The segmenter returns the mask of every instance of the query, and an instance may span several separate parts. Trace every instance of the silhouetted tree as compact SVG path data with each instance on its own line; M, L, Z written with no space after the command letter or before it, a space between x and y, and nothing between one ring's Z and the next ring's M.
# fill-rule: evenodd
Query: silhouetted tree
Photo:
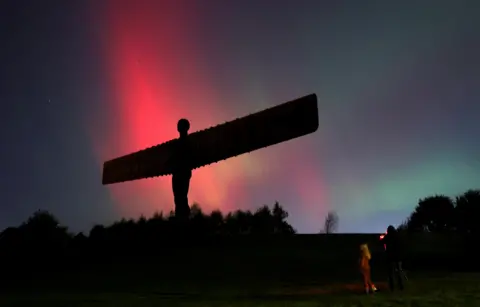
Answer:
M10 255L15 254L15 249L18 249L23 242L22 241L23 238L20 229L17 227L9 227L0 233L0 255Z
M74 236L69 234L66 227L61 226L57 218L46 211L37 211L18 227L9 228L0 233L0 256L12 259L21 254L30 255L40 261L41 255L66 255L72 264L79 259L89 259L98 263L101 267L105 264L112 263L113 259L133 252L138 253L139 251L147 255L168 243L169 239L178 227L173 211L166 217L160 212L149 218L142 216L137 219L122 219L106 226L102 225L94 225L89 232L88 237L81 232ZM186 228L191 234L204 235L249 235L292 234L296 232L287 221L288 213L276 202L272 209L265 205L257 209L253 214L248 210L244 211L240 210L230 213L226 217L218 210L212 212L208 215L204 214L198 204L192 206L190 218ZM17 251L9 256L6 252Z
M466 233L480 234L480 224L479 220L480 216L480 190L470 190L457 197L456 196L455 205L455 224L456 228L459 232Z
M271 210L268 206L264 205L255 211L253 215L251 229L251 233L256 234L264 235L268 234L272 234L274 230L274 222Z
M175 222L175 213L172 209L169 213L169 215L167 217L168 222L171 224Z
M80 232L76 234L73 238L73 240L78 241L76 242L81 242L83 243L87 241L88 239L83 232Z
M46 210L38 210L24 223L19 228L25 238L28 242L28 244L33 244L37 246L44 246L44 248L62 247L66 245L71 237L67 230L67 227L61 226L57 218Z
M107 239L107 232L104 225L96 225L90 230L89 237L91 239L97 241L102 241Z
M325 216L324 225L322 232L326 234L330 234L336 232L338 228L339 220L339 218L335 211L330 211L331 212L328 212L326 218Z
M14 235L15 242L15 246L10 246L9 257L15 257L11 259L28 257L28 261L24 262L22 266L22 270L30 271L34 269L39 271L46 270L53 263L57 263L62 264L58 260L65 255L66 250L70 244L72 237L68 232L66 227L61 226L56 217L47 211L43 210L38 210L15 230L10 232L9 236ZM7 242L14 243L9 240L5 241Z
M191 206L190 213L190 221L191 231L195 234L200 235L204 235L208 233L208 217L204 215L204 214L201 208L198 204L194 204Z
M33 215L29 217L27 221L23 223L20 227L21 228L43 232L44 231L48 231L61 228L66 229L66 227L61 227L59 221L54 215L49 212L45 210L37 210Z
M132 220L127 220L123 218L120 221L114 222L111 226L107 228L107 232L110 240L112 240L116 242L127 241L131 241L134 237L134 226L135 222Z
M146 221L146 232L147 240L155 240L159 239L163 235L168 232L168 224L167 226L168 220L163 216L163 212L156 212L151 218Z
M404 232L408 231L408 227L409 219L407 219L398 226L397 229L398 232Z
M278 202L275 202L272 212L273 214L273 219L274 233L279 234L294 234L295 232L294 228L285 220L289 217L288 212L283 209Z
M428 197L420 199L414 211L410 216L408 220L408 229L411 231L421 231L438 232L453 231L455 224L455 208L452 199L443 195L438 195L434 196Z
M250 211L244 211L238 210L233 213L228 214L225 220L225 228L227 233L231 235L240 234L250 234L252 230L252 226L253 216Z
M224 218L222 212L218 210L215 210L211 212L209 219L209 232L213 234L222 234L224 231Z
M70 250L77 254L85 252L85 250L88 246L88 238L82 233L84 232L79 232L81 233L76 234L70 242Z

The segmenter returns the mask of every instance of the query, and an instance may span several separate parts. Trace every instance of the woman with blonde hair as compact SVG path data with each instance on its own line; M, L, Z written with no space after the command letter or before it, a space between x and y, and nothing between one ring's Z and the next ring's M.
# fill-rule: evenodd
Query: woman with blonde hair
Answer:
M369 261L370 263L371 258L371 254L370 252L367 244L361 244L360 247L360 258L359 262L360 268L360 272L362 273L364 282L365 290L366 293L375 292L377 291L377 289L371 280L371 271Z

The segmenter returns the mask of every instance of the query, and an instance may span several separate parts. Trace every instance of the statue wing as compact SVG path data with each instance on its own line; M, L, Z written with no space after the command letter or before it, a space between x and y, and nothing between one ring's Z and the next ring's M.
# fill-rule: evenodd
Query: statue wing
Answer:
M192 169L201 167L293 139L315 132L319 126L317 97L314 93L256 113L196 132L189 135L187 140L191 149L188 161ZM111 160L104 163L102 183L108 184L172 174L174 167L171 158L175 153L177 139L176 139L134 153Z

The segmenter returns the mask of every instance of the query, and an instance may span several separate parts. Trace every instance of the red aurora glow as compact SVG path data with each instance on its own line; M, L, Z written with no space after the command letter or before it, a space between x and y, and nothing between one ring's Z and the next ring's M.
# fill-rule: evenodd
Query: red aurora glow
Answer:
M207 74L193 51L196 46L191 41L198 16L191 10L183 8L181 2L157 1L129 1L129 6L120 1L110 1L106 9L106 15L108 27L105 31L104 45L105 62L114 99L108 103L110 118L103 124L110 133L105 137L94 136L98 160L102 161L160 143L176 137L176 122L180 117L190 118L192 132L217 123L233 119L219 103L220 99L214 85L208 82ZM194 172L189 195L190 202L198 202L206 212L219 207L223 212L238 209L253 209L263 203L251 203L255 195L272 194L268 199L272 204L275 199L276 188L266 189L266 182L271 187L290 187L301 204L310 203L320 209L319 204L312 204L312 200L320 202L318 195L323 195L322 184L308 162L314 160L305 153L296 152L288 143L277 146L283 153L274 159L265 152L259 152L232 159ZM164 177L124 183L108 186L114 201L124 216L150 215L155 211L169 211L173 209L173 199L171 191L170 178ZM305 205L291 204L307 211Z

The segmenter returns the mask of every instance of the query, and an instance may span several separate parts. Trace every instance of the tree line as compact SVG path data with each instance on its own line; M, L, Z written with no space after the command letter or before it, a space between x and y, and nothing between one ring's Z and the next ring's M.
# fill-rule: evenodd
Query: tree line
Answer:
M39 210L17 227L9 227L0 233L0 254L6 251L28 247L54 250L64 248L74 242L99 241L103 242L110 241L116 242L141 240L142 241L170 237L178 231L173 212L165 216L162 212L154 214L151 218L141 217L137 219L123 219L110 225L96 225L87 234L81 233L74 234L69 231L67 227L62 225L56 217L47 211ZM480 216L480 190L469 190L454 198L443 195L430 196L419 200L417 206L404 222L399 226L400 230L411 232L453 232L465 234L480 234L480 224L477 220ZM272 208L265 205L253 212L239 210L224 215L219 209L206 215L198 205L193 205L188 226L188 232L195 235L218 235L222 236L243 235L291 235L296 233L295 229L287 222L288 213L277 201ZM330 212L324 222L323 233L332 233L336 231L339 219L335 212Z
M161 239L174 236L178 229L173 211L166 215L162 212L156 213L150 218L141 217L137 219L124 219L115 222L110 225L95 225L86 235L82 232L75 234L69 231L67 227L62 225L54 215L44 210L39 210L17 227L9 227L0 233L0 253L14 249L31 248L39 247L50 250L61 249L73 244L80 244L87 241L97 242L141 241ZM238 210L225 215L218 209L206 215L198 205L192 205L189 223L186 225L188 233L196 236L201 235L220 235L224 236L241 235L291 235L296 233L295 229L287 222L288 213L277 201L272 208L265 205L253 212Z
M400 229L410 232L431 232L440 233L453 232L463 234L480 234L480 225L479 221L480 215L480 190L469 190L453 198L443 195L436 195L427 197L419 200L417 205L413 211L400 227Z
M411 233L426 232L441 233L476 234L480 234L480 225L479 221L480 215L480 190L475 190L471 189L453 198L439 194L420 199L411 214L398 226L398 230ZM339 217L335 211L329 211L324 220L324 225L320 233L327 234L335 232L339 224Z

